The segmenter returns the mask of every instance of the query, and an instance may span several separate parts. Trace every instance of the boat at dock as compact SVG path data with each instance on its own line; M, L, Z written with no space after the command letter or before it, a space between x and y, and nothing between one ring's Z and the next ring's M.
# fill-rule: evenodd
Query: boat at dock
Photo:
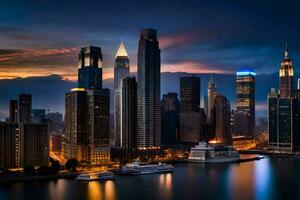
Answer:
M132 162L134 163L129 163L122 167L119 172L124 175L141 175L145 174L162 173L173 172L173 166L169 164L164 163L152 164L145 164L138 162Z
M196 145L197 146L191 148L188 159L189 162L201 162L214 163L235 162L240 160L240 156L239 154L232 146L220 144L209 144L205 142L200 142L200 143Z
M76 177L76 180L83 181L93 181L98 180L102 181L106 180L110 180L114 179L114 173L112 172L106 171L102 171L104 172L97 172L85 173L81 174Z

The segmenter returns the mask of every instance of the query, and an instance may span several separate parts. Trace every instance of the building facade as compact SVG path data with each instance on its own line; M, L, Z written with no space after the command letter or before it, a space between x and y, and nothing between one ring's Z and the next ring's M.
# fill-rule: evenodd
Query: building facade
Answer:
M180 78L180 141L186 143L196 143L200 141L201 135L201 127L200 120L201 122L200 105L200 78L193 76L191 77L184 77Z
M78 86L79 88L90 89L101 89L102 87L102 63L103 55L102 57L101 47L88 46L86 47L82 47L79 55L78 68Z
M211 113L214 106L215 100L216 97L218 93L217 92L217 87L213 79L211 78L208 83L208 89L207 110L207 120L209 124L211 121Z
M114 124L115 142L115 146L120 148L121 140L121 98L120 100L121 94L121 82L125 77L129 76L129 70L130 72L129 65L129 58L125 47L123 43L121 42L116 55L115 57L114 76L114 112L115 110L114 119Z
M144 29L141 31L138 49L138 64L137 68L138 82L138 90L137 88L138 98L137 117L138 123L137 127L138 139L138 147L142 149L148 148L159 147L161 140L161 127L160 94L160 54L159 43L157 39L157 31L153 29Z
M255 135L255 79L256 73L252 70L241 70L236 73L236 110L235 117L234 134L238 136L243 136L254 137Z
M21 123L31 123L31 119L32 105L32 96L31 94L27 94L23 93L18 96L18 107L17 111L18 115L18 122Z
M16 100L9 100L9 122L16 123L18 119L18 101Z
M173 145L177 143L179 141L180 119L179 115L180 111L180 104L178 98L177 93L169 93L165 95L164 94L161 101L162 123L162 145Z
M121 141L120 139L121 143L120 145L122 149L125 153L126 158L129 158L134 149L136 149L137 145L137 114L136 116L137 108L137 83L135 77L125 77L121 82L121 126Z

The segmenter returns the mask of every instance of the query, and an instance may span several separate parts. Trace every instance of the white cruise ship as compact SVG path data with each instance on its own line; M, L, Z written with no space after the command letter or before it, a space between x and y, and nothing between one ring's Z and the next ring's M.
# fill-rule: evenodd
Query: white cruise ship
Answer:
M209 144L205 142L200 142L199 144L194 147L191 148L190 153L188 159L189 162L216 162L214 163L221 162L234 162L239 160L240 158L239 154L232 146L228 146L220 144Z
M111 172L105 171L103 172L97 172L85 173L81 174L76 177L76 180L83 181L87 181L104 180L110 180L114 179L114 174Z
M144 174L161 173L172 172L173 170L173 166L169 164L164 163L152 164L142 164L139 162L132 162L134 163L129 163L122 167L120 171L121 174L128 175L140 175Z

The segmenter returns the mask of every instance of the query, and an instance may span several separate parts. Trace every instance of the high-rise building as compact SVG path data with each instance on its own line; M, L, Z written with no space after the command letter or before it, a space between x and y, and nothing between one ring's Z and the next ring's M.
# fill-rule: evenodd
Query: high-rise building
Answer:
M0 122L0 167L5 169L21 167L20 158L21 148L20 143L21 141L19 128L17 123L6 123Z
M125 153L127 159L128 158L129 158L132 152L137 146L137 114L136 116L137 108L137 83L135 77L125 77L121 82L121 120L120 118L121 124L120 123L121 129L120 138L121 143L120 145Z
M129 65L129 60L127 52L123 43L122 41L115 57L114 78L114 112L115 110L114 118L114 123L115 141L115 145L116 147L120 147L121 141L121 135L120 137L121 131L121 120L120 122L121 114L121 102L120 98L121 92L121 83L122 79L128 76L129 76L129 70L130 72Z
M268 121L269 143L269 148L273 150L291 152L300 150L300 97L300 92L299 88L295 91L293 87L293 69L292 62L290 58L288 52L287 47L284 54L284 59L282 63L279 71L280 81L280 89L278 94L273 88L268 96Z
M231 112L229 100L224 96L222 95L218 95L215 99L214 108L213 106L212 113L212 121L214 132L214 139L218 142L226 144L232 144L232 139L230 123L231 117Z
M101 89L102 87L102 56L101 47L88 46L86 47L82 47L79 55L78 70L78 86L79 88L90 89Z
M9 122L16 123L18 118L18 101L16 100L9 100Z
M45 123L46 115L46 110L44 109L32 109L32 123Z
M256 73L252 70L241 70L236 73L236 107L234 130L234 135L250 136L254 137L255 135L255 79Z
M20 94L18 98L18 122L21 123L31 123L31 119L32 103L32 98L31 94L27 94L23 93L24 94Z
M21 136L23 141L23 152L21 153L23 157L23 165L24 167L29 166L48 166L49 164L49 141L47 129L47 124L23 124L19 126L19 128L21 132Z
M294 73L292 61L289 56L288 48L286 44L286 48L284 52L284 58L281 64L279 72L280 83L279 88L279 93L281 98L288 98L292 97L294 88L293 77L294 77Z
M65 139L66 145L64 154L67 159L76 158L80 161L84 161L88 160L88 149L84 147L88 144L87 125L87 107L86 103L87 99L87 95L84 88L75 88L65 95Z
M184 77L180 78L180 142L196 143L200 141L201 137L200 116L201 116L200 111L200 78L193 75L192 77Z
M90 158L89 161L96 164L105 161L109 160L110 156L110 145L109 130L110 108L110 89L99 89L97 90L91 90L87 92L87 115L85 121L88 122L87 129L87 133L88 143L91 148Z
M208 114L208 96L205 95L204 98L204 110L207 117Z
M179 116L180 110L180 104L177 95L177 93L169 93L165 95L163 95L163 99L161 101L162 122L162 145L172 145L176 144L179 138L179 131L180 125L179 127L180 120Z
M214 81L211 76L211 78L208 83L208 104L207 108L208 106L207 113L207 120L209 124L211 121L211 111L213 108L215 101L215 99L218 93L217 94L217 89L216 85Z
M138 123L137 128L138 136L138 146L141 148L156 147L160 147L161 137L161 127L160 94L160 54L159 43L157 39L157 31L153 29L144 29L141 31L138 49L138 65L137 69L138 79L138 109L137 114Z

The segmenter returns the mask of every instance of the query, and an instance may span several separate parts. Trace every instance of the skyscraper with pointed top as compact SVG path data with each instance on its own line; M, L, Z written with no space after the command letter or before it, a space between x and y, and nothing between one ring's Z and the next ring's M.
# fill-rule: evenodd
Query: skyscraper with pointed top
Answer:
M121 130L121 91L121 85L122 79L128 76L129 76L129 70L130 72L129 65L129 59L125 46L123 42L121 42L118 49L115 57L114 72L114 108L115 112L114 119L114 125L115 145L116 147L120 147L121 141L121 136L120 138Z
M286 43L286 47L284 53L284 58L281 64L279 72L280 81L279 92L281 98L285 98L292 97L293 93L294 87L293 81L294 73L292 62L292 61L289 56L288 47Z

